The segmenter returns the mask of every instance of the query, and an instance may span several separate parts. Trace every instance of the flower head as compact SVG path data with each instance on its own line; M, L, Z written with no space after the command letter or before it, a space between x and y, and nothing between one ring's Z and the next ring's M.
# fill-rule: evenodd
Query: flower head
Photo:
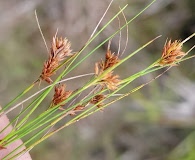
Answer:
M107 70L106 69L111 67L118 63L120 60L119 61L118 56L114 55L115 54L110 51L112 50L107 50L107 53L106 54L104 64L102 61L102 64L103 70Z
M69 115L73 116L76 115L76 112L80 112L84 110L85 108L85 106L83 105L78 105L78 106L74 108L74 109L69 111Z
M65 37L63 40L61 36L61 38L55 37L53 37L52 47L51 48L51 52L50 56L53 58L58 59L56 60L61 61L65 59L65 57L71 56L72 55L71 52L72 50L70 48L71 45Z
M169 41L165 43L162 54L162 56L159 62L159 65L164 66L164 65L168 65L175 66L179 59L180 61L186 54L186 53L182 51L182 47L183 43L177 40L176 40L173 42L172 43L170 39Z
M98 102L99 104L97 106L99 109L103 104L104 103L99 103L100 102L105 99L105 95L101 94L94 96L90 101L91 104L97 104Z
M101 76L105 70L117 64L120 60L119 61L118 56L115 56L113 52L112 54L110 49L108 49L106 53L105 60L101 60L101 62L96 63L95 66L95 73L98 77L99 75ZM108 89L113 90L117 89L120 81L122 80L119 80L119 75L114 75L112 70L111 72L109 72L102 77L98 82L99 84L104 86L105 88L105 85Z
M113 66L119 62L120 60L118 58L118 56L117 56L108 49L105 56L105 60L103 61L102 59L101 62L96 63L95 69L95 73L98 74L101 72L101 73L107 69Z
M46 82L51 83L52 81L50 77L54 74L55 74L54 70L59 66L59 62L55 59L51 58L48 59L50 60L45 61L44 64L41 75L40 76L41 80L45 80Z
M52 81L50 77L54 74L55 74L55 71L60 64L60 62L64 60L65 58L70 56L72 55L71 52L72 50L70 48L71 45L66 38L64 39L56 37L54 37L53 40L51 49L50 53L49 58L44 64L44 66L42 72L40 76L41 80L45 80L46 82L51 83Z
M55 87L55 91L52 101L52 106L54 106L60 104L60 106L64 106L65 104L66 103L62 104L61 103L67 99L72 93L72 91L66 91L66 87L63 83L62 85L59 85Z
M113 72L110 72L106 74L99 82L101 85L105 86L110 90L116 90L118 87L121 81L119 78L120 78L119 75L113 75Z

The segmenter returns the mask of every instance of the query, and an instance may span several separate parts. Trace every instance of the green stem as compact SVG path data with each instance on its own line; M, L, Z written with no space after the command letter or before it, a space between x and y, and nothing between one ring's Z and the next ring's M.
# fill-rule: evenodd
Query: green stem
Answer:
M0 110L0 118L2 116L4 111L8 108L15 102L19 99L29 91L33 88L36 83L36 82L32 84L23 91L16 97L12 100ZM13 107L12 110L14 109Z

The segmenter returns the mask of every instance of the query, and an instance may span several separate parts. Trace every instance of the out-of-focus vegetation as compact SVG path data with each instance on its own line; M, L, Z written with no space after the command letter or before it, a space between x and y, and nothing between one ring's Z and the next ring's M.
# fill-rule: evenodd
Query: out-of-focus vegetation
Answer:
M34 159L54 159L107 160L115 159L128 160L195 160L194 147L195 106L195 97L194 93L195 87L195 81L194 59L182 63L174 68L165 75L145 88L135 93L121 101L114 104L103 111L95 114L81 121L57 134L32 150L31 154ZM67 37L72 43L72 48L76 51L80 49L87 40L108 5L109 1L105 0L54 0L35 0L29 1L21 0L7 1L0 1L0 73L1 77L0 82L0 102L2 106L9 101L23 89L37 78L41 71L43 62L48 56L42 39L35 20L34 11L36 9L44 35L49 45L58 27L58 34ZM162 48L167 37L174 39L184 39L195 31L195 16L193 11L195 4L194 0L158 0L155 4L129 25L129 43L125 53L126 55L157 35L163 35L162 38L156 41L146 49L138 54L134 59L130 61L120 70L124 75L134 73L148 64L161 55ZM115 0L103 23L115 14L119 9L119 5L129 4L128 9L124 12L128 20L144 7L150 1L140 0ZM91 47L101 42L118 28L118 21L116 21L99 37ZM94 55L89 62L81 65L75 74L86 73L94 69L87 67L94 62ZM155 75L150 75L134 83L135 86L146 81ZM117 37L112 40L112 49L117 51L118 45ZM105 53L106 46L99 50L95 56L100 57ZM195 43L190 40L186 46L186 50ZM125 41L125 32L122 35L122 47L124 47ZM70 83L69 86L74 87L78 84ZM47 107L47 103L43 108Z

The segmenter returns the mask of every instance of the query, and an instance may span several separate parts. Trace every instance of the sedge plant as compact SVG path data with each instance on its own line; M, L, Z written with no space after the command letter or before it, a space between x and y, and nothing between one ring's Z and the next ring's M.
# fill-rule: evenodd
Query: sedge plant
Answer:
M87 42L78 52L72 52L71 43L67 38L58 37L58 34L56 33L51 43L50 50L46 45L49 57L44 63L39 77L34 82L0 110L0 119L1 121L1 116L6 115L22 105L23 105L23 109L21 111L0 133L2 133L10 125L14 126L12 131L0 140L0 149L6 149L6 147L15 141L24 137L28 137L28 139L2 159L13 159L20 156L34 148L37 145L63 129L90 115L103 110L108 106L142 88L161 76L170 69L175 66L178 66L180 62L195 57L186 55L195 47L194 45L189 51L183 51L183 44L195 36L195 33L190 36L183 41L167 39L161 51L159 51L159 58L144 69L134 74L122 79L119 73L115 73L115 69L131 58L161 36L155 37L147 42L132 53L124 54L125 49L122 51L118 50L118 53L114 53L110 48L112 38L118 34L121 35L121 30L126 29L127 35L128 36L128 25L136 18L153 4L156 0L153 0L150 4L128 21L124 15L124 10L126 9L127 5L123 7L97 32L98 27L108 10L113 1L109 5ZM94 73L88 73L67 78L70 72L76 69L82 63L88 61L88 57L92 55L99 48L106 43L108 43L107 51L105 53L105 57L97 61L94 65ZM112 22L116 19L121 13L125 21L124 25L120 26L118 30L107 38L101 43L84 56L82 54L86 49L108 26ZM122 89L141 77L157 71L158 71L158 75L149 81L134 88L125 93L119 93ZM85 84L74 90L68 90L66 82L72 80L85 77L89 77ZM45 111L41 112L38 116L31 118L34 113L48 96L49 94L54 92L53 97L50 104ZM27 98L18 102L21 99L33 88L40 88L43 83L49 84L46 87L39 90ZM61 122L59 127L54 129L54 126L60 122ZM58 75L56 79L53 78L53 74ZM64 119L69 115L70 119ZM25 149L19 149L25 145ZM127 37L126 44L129 42ZM25 105L28 100L29 104ZM166 68L162 72L162 68ZM44 38L42 31L41 34Z

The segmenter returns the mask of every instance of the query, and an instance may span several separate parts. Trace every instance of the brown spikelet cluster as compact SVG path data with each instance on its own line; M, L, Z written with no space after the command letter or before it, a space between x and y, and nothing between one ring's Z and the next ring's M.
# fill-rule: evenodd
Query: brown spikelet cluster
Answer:
M59 85L55 87L55 91L52 101L52 106L54 106L59 104L61 105L59 106L64 106L65 104L66 103L61 104L59 103L61 103L67 99L72 93L72 91L66 91L66 87L65 84L61 84L63 85Z
M102 74L105 70L113 66L119 62L118 56L114 55L114 53L110 53L112 52L108 49L106 54L104 62L102 59L101 62L96 63L95 66L95 74L98 76ZM102 86L106 86L108 89L113 90L117 89L120 81L119 77L120 79L119 75L115 75L114 76L113 71L112 71L108 73L102 77L100 81L98 81Z
M100 108L104 105L101 101L105 100L106 96L102 94L96 94L100 91L105 87L110 90L116 90L118 87L121 81L119 75L115 75L113 71L109 71L109 72L105 74L104 70L105 71L110 68L117 64L120 61L118 57L113 53L112 53L110 49L108 49L105 55L105 60L101 60L101 61L96 63L95 66L95 75L100 77L97 83L97 89L96 89L92 92L90 92L98 95L92 96L92 98L83 104L80 104L74 108L68 111L67 115L76 115L76 113L85 110L86 107L91 104L95 105L99 108ZM63 40L62 38L58 39L59 38L54 38L53 41L50 55L49 60L45 62L43 72L42 70L41 78L49 83L51 82L50 76L54 74L55 68L59 66L60 62L60 61L64 60L67 56L71 56L70 43L65 39ZM72 91L66 91L66 85L64 84L60 84L55 87L55 92L51 103L51 107L55 106L60 104L60 105L59 109L64 110L63 106L65 105L64 101L74 92Z
M85 108L85 106L83 105L78 105L78 106L74 108L74 109L69 112L69 115L73 116L76 115L76 112L79 112L84 110Z
M159 65L163 66L166 65L170 65L172 66L176 65L177 61L182 59L182 57L186 55L186 53L182 51L182 45L183 45L180 41L176 40L173 42L172 43L170 39L169 41L165 43L162 54L162 56L159 62Z
M66 38L64 39L56 37L53 37L53 40L51 50L49 55L49 59L44 63L44 66L42 72L40 76L40 79L45 81L49 83L53 82L52 81L50 77L54 74L55 74L55 71L60 64L60 62L64 60L65 58L70 56L72 55L71 52L72 50L70 48L71 45Z
M102 80L98 82L100 82L100 84L104 85L110 90L116 90L117 89L119 85L121 80L118 78L120 78L119 75L114 75L112 71L108 73L101 79Z
M77 112L80 112L86 109L86 105L88 104L92 104L96 105L97 103L97 107L100 108L105 104L101 103L101 101L102 101L106 98L105 95L101 94L97 94L99 95L96 95L84 105L83 104L81 105L76 106L74 109L70 110L68 114L72 116L76 115Z
M90 101L91 104L97 104L98 102L99 104L97 106L99 109L102 105L103 107L103 103L99 103L99 102L100 102L105 99L105 95L101 94L94 96Z
M102 60L99 64L99 65L102 70L102 71L106 70L106 69L111 67L118 63L120 60L119 61L118 56L115 56L114 53L111 53L111 50L107 50L107 52L105 56L105 61Z

